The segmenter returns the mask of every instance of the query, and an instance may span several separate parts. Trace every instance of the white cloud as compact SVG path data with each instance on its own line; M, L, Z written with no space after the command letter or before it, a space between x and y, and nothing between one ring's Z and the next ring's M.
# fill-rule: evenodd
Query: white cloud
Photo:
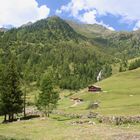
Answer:
M112 31L115 31L115 29L107 24L105 24L102 22L98 22L97 24L101 25L107 28Z
M36 1L36 0L5 0L0 0L0 26L6 25L9 24L17 27L30 21L33 22L40 19L45 18L49 15L50 11L50 9L45 5L43 5L39 7L37 2Z
M91 10L93 11L85 12L80 18L79 16L80 21L84 22L88 24L92 24L97 23L96 18L96 14L97 14L96 10Z
M96 17L97 11L96 10L93 10L91 11L86 12L80 16L79 14L78 18L79 20L85 23L90 24L98 24L103 26L109 29L110 30L114 31L115 29L114 28L109 26L110 25L107 25L102 22L97 22Z
M57 16L58 15L62 13L62 10L57 9L56 12Z
M82 15L79 13L83 10L84 11L85 11L82 16L84 17L84 14L86 14L86 17L91 21L91 15L90 17L88 12L88 18L86 13L87 12L91 11L96 10L99 16L107 15L108 13L113 15L116 16L121 16L121 22L128 23L138 21L140 21L140 13L139 9L140 5L140 1L138 0L124 0L120 1L116 0L71 0L68 4L61 7L60 10L63 12L70 12L73 17L78 18ZM93 18L92 20L95 22L97 15L97 14L93 14Z
M133 27L133 31L135 31L139 29L140 29L140 21L137 21L137 22L134 28Z

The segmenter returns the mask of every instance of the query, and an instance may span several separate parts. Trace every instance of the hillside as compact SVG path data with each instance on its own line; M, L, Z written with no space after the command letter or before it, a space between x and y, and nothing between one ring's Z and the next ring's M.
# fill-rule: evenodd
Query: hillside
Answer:
M47 41L51 42L52 41L57 41L57 42L61 40L62 41L67 41L72 40L77 41L82 37L75 32L63 19L53 16L55 17L50 17L46 19L43 19L38 21L33 24L30 24L24 25L19 28L13 28L4 34L6 35L3 36L3 40L12 41L20 41L34 43L38 43L38 42L42 43L46 43Z
M67 21L69 25L79 33L88 38L90 38L92 42L98 46L102 47L102 49L107 50L106 53L109 52L110 54L114 54L115 57L120 58L124 57L124 55L128 57L129 58L133 58L140 55L140 41L139 43L140 37L140 32L139 30L130 32L122 32L112 31L101 25L95 24L82 24L71 21Z
M66 21L73 29L84 36L88 37L89 38L93 38L99 36L99 37L102 36L106 36L111 34L114 33L114 32L101 25L95 24L87 24L79 23L72 21Z
M120 59L126 58L124 59L133 58L139 56L140 52L139 39L139 31L130 33L126 32L113 32L102 26L97 24L93 25L79 24L61 19L61 18L55 16L43 19L31 24L28 24L19 28L14 28L6 32L1 32L0 37L0 49L1 63L3 64L7 63L11 53L16 53L18 63L21 70L24 75L26 72L26 79L30 82L39 82L40 78L44 72L51 70L54 74L54 78L59 87L65 89L78 89L83 88L87 86L92 83L96 82L96 78L100 70L105 71L105 75L102 77L106 78L111 75L112 71L112 64L120 62Z
M68 108L64 111L69 112L77 112L82 113L90 111L88 109L87 111L88 104L91 102L99 102L99 108L94 111L97 112L101 114L110 115L139 115L140 109L140 104L139 100L140 96L140 90L139 86L140 80L139 72L140 74L140 69L136 69L136 70L119 73L98 83L95 84L99 86L102 88L103 92L99 93L89 93L87 88L76 93L77 94L72 95L72 97L80 98L84 100L84 102L72 108L70 108L68 107L72 105L72 102L68 99L67 98L61 101L61 107L62 109L65 105L65 108Z
M8 31L0 35L0 45L2 62L3 64L7 62L11 52L17 54L17 59L19 66L23 73L26 73L26 79L30 82L38 82L42 74L47 71L51 69L54 74L55 81L58 83L59 87L66 89L78 89L83 88L92 83L96 82L97 75L101 69L105 71L105 75L102 77L106 78L112 74L110 64L118 63L122 59L134 58L139 55L140 51L139 40L139 31L130 33L124 32L113 32L104 27L100 25L95 24L93 25L79 24L61 19L61 18L55 16L40 20L32 24L28 24L19 28L15 28ZM88 33L93 34L93 38L87 38L89 37ZM79 85L79 80L81 81Z
M112 56L107 54L95 45L90 42L87 38L79 34L72 28L62 19L58 17L48 17L50 18L40 20L32 24L18 28L12 29L6 32L0 36L0 55L2 59L2 64L5 64L11 56L11 53L17 55L17 62L20 70L23 74L26 81L31 82L35 82L39 83L41 77L46 71L50 71L54 74L53 76L54 80L60 88L67 89L79 89L85 87L90 83L96 82L96 77L100 70L105 69L103 70L109 69L109 73L105 73L104 78L105 78L111 75L111 69L110 64L113 60Z
M111 75L111 66L112 64L120 62L120 59L126 58L124 59L133 58L139 56L140 52L139 39L139 31L134 32L130 33L126 32L113 32L104 27L100 25L95 24L93 25L79 24L61 19L61 18L55 16L40 20L34 23L12 29L6 32L1 32L0 37L0 55L2 59L2 64L5 64L10 56L10 52L17 54L17 59L20 69L22 69L22 73L26 73L26 79L30 82L39 82L41 76L45 72L51 69L54 74L55 81L58 83L58 86L64 89L78 89L83 88L92 83L96 82L97 75L101 69L105 71L105 75L103 77L105 78ZM79 80L81 81L79 85Z
M105 94L109 94L108 96L109 98L103 104L104 108L103 110L107 109L109 114L109 111L116 113L120 113L125 114L125 113L128 115L133 114L131 115L137 114L138 116L139 108L140 104L138 100L140 97L140 93L139 95L140 90L139 87L140 79L139 75L140 71L140 69L137 69L135 70L122 73L120 73L109 78L99 83L98 85L102 87L104 91L109 91Z
M19 39L21 36L21 39L24 32L25 31L26 31L28 35L29 36L25 38L30 38L30 39L34 37L34 39L40 40L40 41L44 40L44 41L48 39L51 41L52 40L58 41L62 40L66 41L67 40L72 40L70 39L77 41L81 38L83 38L75 32L64 20L59 18L60 17L55 16L53 17L49 17L49 18L38 21L35 23L28 26L23 27L19 28L20 31L21 29L23 33L23 34L21 34L20 33ZM31 35L34 33L34 36Z

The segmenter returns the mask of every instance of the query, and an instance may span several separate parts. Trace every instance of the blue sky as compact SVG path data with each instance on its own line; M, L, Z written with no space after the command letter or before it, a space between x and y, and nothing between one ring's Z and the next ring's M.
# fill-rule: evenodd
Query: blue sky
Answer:
M56 11L58 9L63 5L65 5L69 3L71 1L69 0L37 0L37 1L39 5L40 6L45 4L46 5L51 9L49 15L50 16L55 16L53 15L57 16L55 15L59 16L64 19L73 20L77 20L71 16L67 13L64 12L60 14L57 14ZM77 22L79 22L78 19Z
M137 20L132 20L132 21L128 19L128 21L122 20L122 17L125 15L117 14L119 15L113 14L108 12L108 13L101 15L97 15L96 18L97 24L101 22L102 23L106 26L107 25L108 27L112 27L114 29L118 31L130 31L134 30L135 27L137 23ZM72 1L70 0L38 0L36 1L40 4L38 5L43 5L45 4L51 9L50 16L52 15L56 15L56 11L57 9L61 9L62 6L66 5ZM73 19L81 22L82 21L77 18L73 16L68 12L62 12L61 14L57 14L61 17L67 19ZM129 2L129 0L124 0L127 2L124 4L128 4L128 5L132 3L132 1ZM85 10L81 11L83 10L80 11L81 13ZM101 1L103 0L99 0L97 1ZM116 6L115 4L114 2L114 6ZM129 8L132 10L134 9ZM112 1L114 0L109 0ZM138 8L137 10L139 10ZM126 14L127 16L127 13ZM92 22L91 23L92 25Z
M18 27L30 21L34 22L43 18L47 18L48 16L57 15L65 19L69 19L74 20L78 22L90 24L98 24L102 25L111 30L122 31L129 31L136 30L140 28L140 11L139 9L140 5L140 1L138 0L124 0L120 1L116 0L22 0L22 2L18 0L0 0L2 4L0 7L0 27L11 25Z
M57 9L61 7L61 6L66 4L70 1L68 0L37 0L37 1L39 5L40 6L45 4L46 5L51 9L51 11L50 15L54 15L56 10Z

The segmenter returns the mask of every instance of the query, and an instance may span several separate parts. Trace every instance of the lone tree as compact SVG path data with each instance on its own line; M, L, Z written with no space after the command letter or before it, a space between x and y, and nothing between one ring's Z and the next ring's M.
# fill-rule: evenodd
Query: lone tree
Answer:
M8 121L13 121L14 119L14 114L21 113L23 108L23 100L22 98L23 94L21 90L20 89L20 83L19 79L20 79L19 73L17 69L17 66L15 61L15 57L13 57L10 61L9 63L3 71L2 77L1 80L0 93L1 91L0 102L1 106L0 109L1 114L5 116L4 121L7 121L7 114L8 116Z
M51 78L51 75L47 74L45 74L41 81L41 91L38 96L36 103L38 109L43 112L45 116L49 117L49 115L52 111L55 107L56 108L58 100L59 100L59 95L58 93L54 91L53 86L53 82Z

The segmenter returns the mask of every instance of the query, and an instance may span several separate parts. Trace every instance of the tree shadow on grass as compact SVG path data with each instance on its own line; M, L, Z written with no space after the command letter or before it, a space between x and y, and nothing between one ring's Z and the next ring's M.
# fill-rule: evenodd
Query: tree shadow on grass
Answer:
M16 122L16 121L22 121L22 120L31 120L31 119L38 118L40 117L40 115L28 115L28 116L22 117L18 119L17 118L12 121L9 121L7 120L7 121L4 121L2 122L3 124L12 123L12 122ZM0 137L0 138L2 138ZM1 140L1 139L0 140Z
M30 140L28 139L21 139L13 138L2 136L0 134L0 140Z
M51 118L54 119L58 121L64 121L71 120L73 118L60 116L56 116Z
M20 120L31 120L29 119L39 118L41 116L39 115L30 115L20 118Z

